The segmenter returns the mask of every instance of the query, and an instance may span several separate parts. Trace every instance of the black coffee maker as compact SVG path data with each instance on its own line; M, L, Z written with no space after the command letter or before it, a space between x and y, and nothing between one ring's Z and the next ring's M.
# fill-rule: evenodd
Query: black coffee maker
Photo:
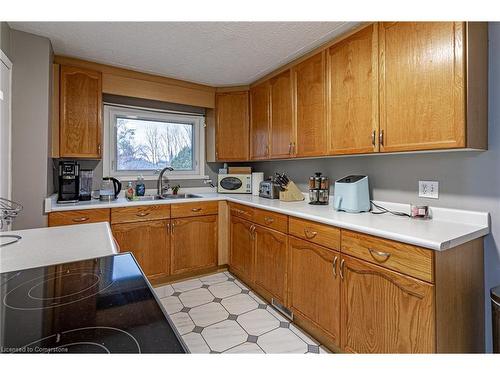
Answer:
M79 164L74 161L60 161L58 171L58 198L57 203L74 203L78 202L79 198L80 172Z

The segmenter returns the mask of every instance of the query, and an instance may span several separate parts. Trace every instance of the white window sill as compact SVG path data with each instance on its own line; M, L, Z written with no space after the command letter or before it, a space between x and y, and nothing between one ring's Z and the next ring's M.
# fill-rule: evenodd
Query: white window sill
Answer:
M169 180L202 180L209 179L209 176L205 175L176 175L165 173L164 175L164 179ZM122 182L136 181L140 174L136 175L124 176L123 175L113 176ZM142 178L148 181L157 181L159 176L160 175L147 175Z

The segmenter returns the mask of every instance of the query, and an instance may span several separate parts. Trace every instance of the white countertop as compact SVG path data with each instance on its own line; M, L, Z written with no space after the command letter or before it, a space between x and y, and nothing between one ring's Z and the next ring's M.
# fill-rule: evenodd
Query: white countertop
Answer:
M431 207L432 220L422 220L396 216L390 214L376 215L369 213L352 214L333 210L331 202L328 206L321 206L309 205L307 200L300 202L285 202L262 198L248 194L232 194L200 193L196 192L201 198L147 201L127 201L124 197L111 202L90 201L73 204L56 204L56 196L52 196L46 199L45 206L46 212L84 209L107 208L141 205L183 203L190 202L214 200L225 200L277 212L334 226L436 250L445 250L489 234L489 213ZM377 202L391 209L409 212L409 205L391 203L387 202Z
M109 223L92 223L75 225L2 232L0 234L5 235L18 235L22 237L18 242L0 248L0 273L14 271L36 267L95 258L118 253L113 239ZM7 239L0 239L0 243L5 243Z

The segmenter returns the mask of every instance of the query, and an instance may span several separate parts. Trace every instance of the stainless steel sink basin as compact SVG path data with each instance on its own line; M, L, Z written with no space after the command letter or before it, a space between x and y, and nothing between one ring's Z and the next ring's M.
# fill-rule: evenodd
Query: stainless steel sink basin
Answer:
M179 199L184 199L201 198L201 196L193 194L187 193L183 194L178 194L174 195L174 194L154 195L150 195L138 196L134 197L134 201L153 201L158 200Z
M184 199L201 198L201 196L193 194L187 193L183 194L168 194L161 196L160 200L161 199Z

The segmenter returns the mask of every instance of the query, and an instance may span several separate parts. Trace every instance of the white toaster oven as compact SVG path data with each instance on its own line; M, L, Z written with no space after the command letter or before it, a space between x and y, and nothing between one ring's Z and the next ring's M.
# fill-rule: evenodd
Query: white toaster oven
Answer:
M251 174L218 174L218 180L217 189L218 193L240 193L251 194L252 190Z

